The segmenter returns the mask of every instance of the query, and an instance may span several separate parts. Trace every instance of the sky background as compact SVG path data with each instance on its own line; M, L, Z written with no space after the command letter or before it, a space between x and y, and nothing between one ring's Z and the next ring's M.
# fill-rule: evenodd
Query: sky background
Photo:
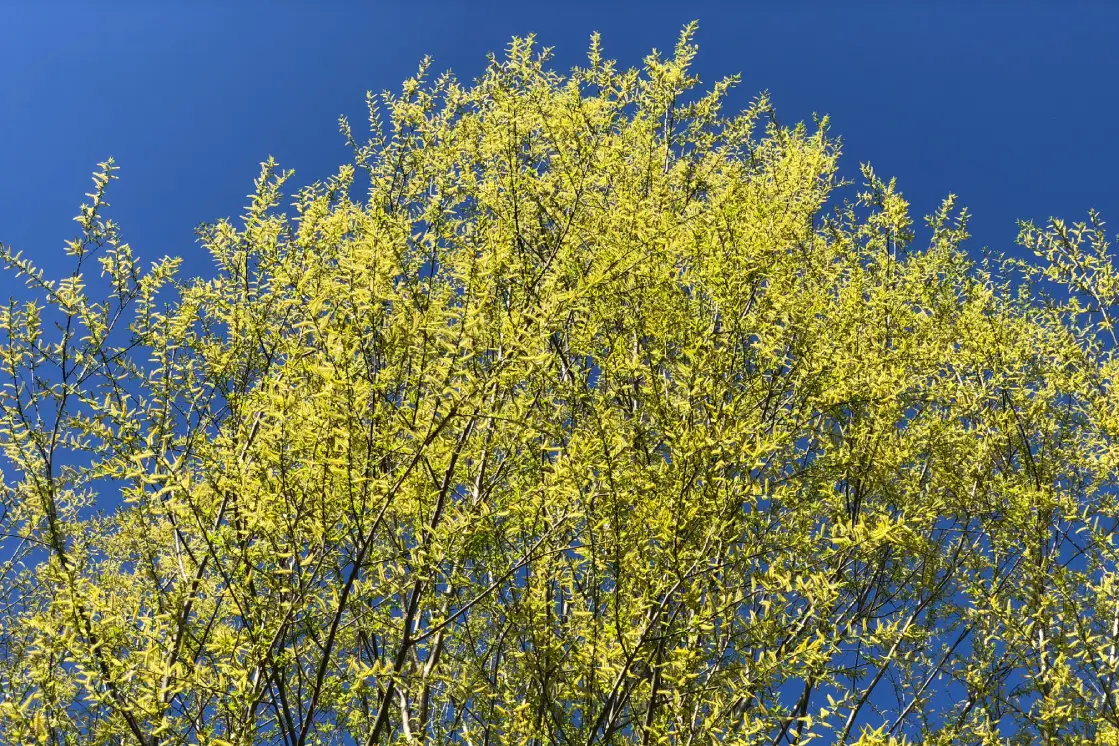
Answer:
M132 249L146 261L168 254L185 257L185 273L209 275L212 265L193 237L197 223L240 214L262 160L272 154L303 183L329 175L349 157L337 128L338 115L346 113L360 133L366 90L395 89L425 54L433 55L435 71L451 69L463 80L481 74L487 52L500 52L512 36L535 32L542 44L556 47L556 69L582 63L591 31L601 31L606 53L625 67L636 66L653 47L670 51L681 27L692 18L700 21L698 71L705 84L737 71L743 77L730 106L742 109L760 90L770 90L783 124L826 113L844 142L843 172L856 176L859 162L870 161L882 176L895 176L917 215L929 214L950 191L973 213L971 246L1013 251L1017 218L1081 220L1090 207L1119 222L1114 176L1119 170L1115 85L1119 68L1119 3L1109 2L766 2L342 2L86 2L0 0L0 241L21 250L57 276L66 273L62 246L78 227L72 222L97 162L114 155L121 169L108 199ZM9 275L0 275L0 297L21 293Z
M145 262L170 254L185 257L185 275L210 275L213 267L193 236L197 223L240 214L262 160L273 154L301 185L329 175L350 158L336 123L345 112L358 132L365 119L364 92L397 87L429 53L436 72L451 69L463 80L483 72L486 52L501 52L512 36L535 32L541 44L556 47L556 69L582 63L591 32L601 31L605 52L624 67L637 66L652 47L670 51L683 24L699 19L697 70L707 86L724 75L740 73L743 81L730 98L731 109L743 108L760 91L769 90L784 124L827 113L843 143L842 173L855 177L860 162L870 161L881 176L896 176L916 215L930 214L950 191L973 213L971 250L985 246L1015 254L1016 219L1083 219L1091 207L1119 226L1119 133L1116 82L1119 77L1119 2L1063 0L1002 2L808 1L670 2L448 2L195 0L191 2L0 0L0 241L24 252L56 278L70 272L62 248L78 227L72 222L97 163L113 155L121 169L108 197L125 238ZM0 299L27 294L9 273L0 273Z

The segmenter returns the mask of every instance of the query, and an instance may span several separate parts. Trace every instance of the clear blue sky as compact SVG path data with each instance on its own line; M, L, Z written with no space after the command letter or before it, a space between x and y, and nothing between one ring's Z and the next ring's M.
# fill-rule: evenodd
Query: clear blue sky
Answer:
M731 103L742 107L761 90L768 89L785 124L827 113L844 142L844 173L855 175L859 161L870 161L882 176L895 175L918 215L930 212L952 191L973 214L973 246L1013 251L1016 218L1080 220L1093 206L1119 228L1119 97L1119 1L982 2L839 0L813 3L791 0L580 2L484 2L256 0L134 1L0 0L0 241L23 251L57 277L66 271L61 250L97 162L114 155L122 169L109 197L125 237L143 259L183 255L188 274L212 271L192 232L197 223L239 214L263 159L272 154L303 183L326 176L349 156L337 129L338 114L347 113L356 126L364 120L364 92L398 86L426 53L465 80L481 73L487 52L501 50L512 36L535 32L542 44L556 47L558 68L582 62L591 31L601 31L606 52L626 67L638 64L651 48L670 49L685 22L700 20L698 70L706 84L733 72L743 76ZM0 301L23 290L9 275L0 273Z
M112 154L122 168L109 200L129 242L142 258L183 255L189 272L210 273L191 230L199 222L239 214L261 160L272 154L303 183L330 174L348 155L336 128L339 113L364 122L364 91L398 86L425 53L434 56L436 70L453 69L461 79L480 74L487 51L500 51L512 36L535 31L543 44L556 46L558 68L581 62L591 31L601 31L607 53L625 66L637 65L650 48L670 49L683 23L700 20L698 68L705 83L738 71L743 81L731 103L743 106L761 89L770 89L784 123L827 112L844 143L846 173L854 174L860 161L871 161L882 176L894 175L918 214L929 213L950 190L973 212L974 245L1012 250L1016 218L1082 218L1091 206L1119 225L1114 175L1119 173L1119 103L1113 89L1119 74L1119 3L1109 2L760 2L392 2L86 2L0 0L0 239L60 271L61 246L77 227L71 222L96 163ZM0 297L19 292L9 276L0 276Z

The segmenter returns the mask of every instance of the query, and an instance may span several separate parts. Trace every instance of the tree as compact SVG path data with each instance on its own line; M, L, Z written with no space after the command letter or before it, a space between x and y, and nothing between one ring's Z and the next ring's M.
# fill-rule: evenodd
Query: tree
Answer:
M530 38L516 40L472 87L421 70L398 94L369 98L371 139L360 144L340 121L355 158L332 178L296 192L292 218L278 211L289 173L266 161L239 228L226 219L199 230L217 266L214 278L179 280L176 258L142 266L105 212L114 163L103 163L68 250L74 272L56 281L7 246L0 255L37 297L2 310L3 610L0 614L0 739L9 744L554 744L1005 743L1094 743L1118 728L1119 590L1115 536L1119 419L1112 319L1119 291L1102 223L1023 225L1020 240L1040 262L973 261L963 248L967 216L950 198L930 217L922 250L898 189L863 167L867 187L854 203L839 200L838 145L826 125L781 127L764 95L735 117L720 110L734 77L695 93L693 26L686 27L670 59L651 54L640 70L619 71L593 37L587 65L558 76Z

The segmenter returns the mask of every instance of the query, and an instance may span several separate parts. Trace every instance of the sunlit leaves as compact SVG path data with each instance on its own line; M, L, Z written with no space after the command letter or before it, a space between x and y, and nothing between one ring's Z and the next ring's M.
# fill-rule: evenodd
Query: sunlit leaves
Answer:
M3 449L0 734L11 743L643 743L899 743L1104 742L1114 734L1119 656L1115 479L1119 414L1109 321L1118 291L1102 223L1021 230L1042 263L993 267L966 254L967 215L950 196L928 220L924 248L899 188L863 166L864 188L844 202L828 122L781 128L764 94L737 116L724 112L731 77L700 93L691 25L668 56L652 53L639 70L620 70L593 36L586 65L560 76L532 38L515 39L470 87L424 63L399 93L368 97L371 134L363 144L340 122L355 159L330 178L283 196L293 174L266 159L241 217L199 227L213 276L177 279L178 259L143 264L105 214L112 161L101 164L64 272L46 272L6 246L0 257L35 297L0 309L0 445Z

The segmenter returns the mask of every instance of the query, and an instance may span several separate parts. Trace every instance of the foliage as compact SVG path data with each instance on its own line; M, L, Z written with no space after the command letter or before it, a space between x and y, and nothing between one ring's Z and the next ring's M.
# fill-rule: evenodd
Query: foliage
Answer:
M0 254L36 297L0 310L3 610L0 614L0 740L15 744L711 743L1092 743L1118 728L1119 592L1115 539L1119 420L1112 322L1119 286L1098 217L1089 226L1023 226L1021 239L1043 261L1006 266L967 258L966 214L949 200L928 220L929 246L919 250L903 196L865 166L866 189L853 204L836 200L838 146L825 125L780 127L765 96L734 117L720 109L733 77L697 94L691 25L669 58L650 55L641 70L620 71L593 39L587 65L560 77L530 39L517 39L473 86L421 72L397 94L369 98L371 139L360 144L341 121L355 158L332 178L297 192L290 217L279 211L289 174L266 162L239 227L223 219L199 232L217 267L213 279L179 280L175 258L143 268L104 211L113 162L103 164L68 251L75 271L56 281L7 246Z

